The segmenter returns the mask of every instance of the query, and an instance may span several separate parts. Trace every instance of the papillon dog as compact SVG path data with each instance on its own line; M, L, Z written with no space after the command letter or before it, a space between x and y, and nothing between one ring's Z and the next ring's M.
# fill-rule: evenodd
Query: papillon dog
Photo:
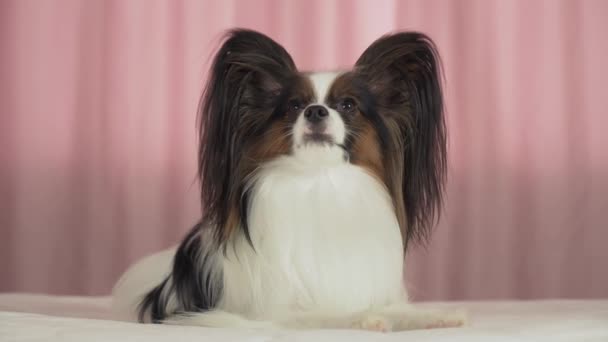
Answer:
M463 314L422 310L409 304L403 280L405 248L427 237L439 214L446 171L446 143L440 62L434 43L425 35L411 31L383 36L366 49L350 71L309 73L299 71L287 51L272 39L255 31L236 29L228 33L215 57L201 101L198 122L199 138L198 171L204 215L178 247L144 259L125 273L114 289L114 306L123 318L136 318L140 321L218 327L299 328L355 328L383 331L463 325Z

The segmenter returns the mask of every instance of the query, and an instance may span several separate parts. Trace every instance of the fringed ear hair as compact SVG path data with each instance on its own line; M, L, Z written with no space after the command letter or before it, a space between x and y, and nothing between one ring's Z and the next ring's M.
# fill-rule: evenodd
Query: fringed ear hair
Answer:
M224 243L238 226L242 227L246 237L250 240L246 220L242 216L246 211L246 196L242 193L248 170L243 157L243 148L248 137L261 130L264 116L268 114L267 108L271 108L278 99L282 88L289 78L296 70L293 60L284 48L265 35L250 30L236 29L228 33L223 44L215 56L206 87L202 96L199 114L199 164L198 173L201 184L201 197L205 222L216 229L216 236L219 243Z
M426 240L433 225L440 214L446 173L446 128L444 123L440 60L435 46L430 38L421 33L407 32L384 36L373 43L362 55L357 62L355 70L367 85L376 102L376 106L389 132L390 148L386 162L388 185L400 223L405 248L409 241Z

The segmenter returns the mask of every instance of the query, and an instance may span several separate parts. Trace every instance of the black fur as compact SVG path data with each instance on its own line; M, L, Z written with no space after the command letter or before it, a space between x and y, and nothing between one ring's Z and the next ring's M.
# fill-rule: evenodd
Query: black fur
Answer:
M227 39L216 55L202 100L199 116L200 143L199 148L199 177L201 184L201 199L206 219L209 223L218 228L216 236L219 242L227 238L226 231L235 228L228 226L230 215L241 214L246 210L240 207L243 186L242 182L251 170L251 165L247 165L248 161L243 152L248 143L262 133L264 128L278 104L284 86L297 70L290 56L282 47L266 36L253 31L238 29L230 32ZM247 229L247 222L240 222L241 229Z
M442 197L446 175L446 130L443 109L443 97L441 85L441 62L436 48L432 40L423 34L414 32L405 32L385 36L374 42L362 55L356 63L356 71L374 96L376 109L382 115L386 126L393 130L389 136L401 138L393 141L389 147L387 164L394 174L391 178L391 190L397 212L404 212L401 223L405 230L405 247L409 241L426 240L441 211Z
M216 266L218 249L213 242L213 236L210 234L204 235L208 226L198 223L189 233L179 246L173 261L172 272L162 283L146 294L139 307L139 321L144 322L148 313L152 323L160 323L172 313L166 311L170 298L174 299L177 306L176 312L194 312L212 309L221 297L222 293L222 269ZM205 247L201 246L205 242L211 242Z
M160 323L167 316L166 310L168 297L163 295L163 291L172 290L172 287L168 288L169 276L163 280L164 281L146 294L140 304L138 310L138 320L142 323L146 321L146 315L149 314L152 323Z

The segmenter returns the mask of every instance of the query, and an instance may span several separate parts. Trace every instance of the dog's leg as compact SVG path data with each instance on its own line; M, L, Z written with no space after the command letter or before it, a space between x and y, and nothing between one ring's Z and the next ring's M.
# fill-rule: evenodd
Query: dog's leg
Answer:
M374 309L366 312L344 316L319 313L302 313L291 315L289 319L279 325L285 327L303 329L357 329L381 332L398 331L420 329L458 327L466 324L466 313L457 311L451 312L418 308L408 303L401 303L378 309Z
M281 327L295 329L358 329L380 331L390 331L390 323L381 316L370 314L357 314L345 315L331 314L323 312L302 312L289 314L286 319L279 322Z
M407 303L400 303L380 310L379 314L387 318L392 324L392 330L397 331L421 329L442 328L460 327L466 324L467 320L467 314L463 311L448 311L434 310L423 308L419 308Z

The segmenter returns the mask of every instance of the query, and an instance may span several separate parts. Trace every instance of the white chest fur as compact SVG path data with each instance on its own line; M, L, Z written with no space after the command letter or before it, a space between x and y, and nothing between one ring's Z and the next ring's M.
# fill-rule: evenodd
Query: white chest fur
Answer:
M249 228L254 249L248 246L244 238L234 241L236 248L229 248L223 261L224 291L219 307L227 311L239 313L249 317L273 319L292 311L313 310L340 313L356 312L385 305L402 297L403 248L399 228L389 195L381 183L361 168L344 162L331 162L318 164L302 163L297 157L285 157L271 163L258 173L251 189L251 206L249 212Z

